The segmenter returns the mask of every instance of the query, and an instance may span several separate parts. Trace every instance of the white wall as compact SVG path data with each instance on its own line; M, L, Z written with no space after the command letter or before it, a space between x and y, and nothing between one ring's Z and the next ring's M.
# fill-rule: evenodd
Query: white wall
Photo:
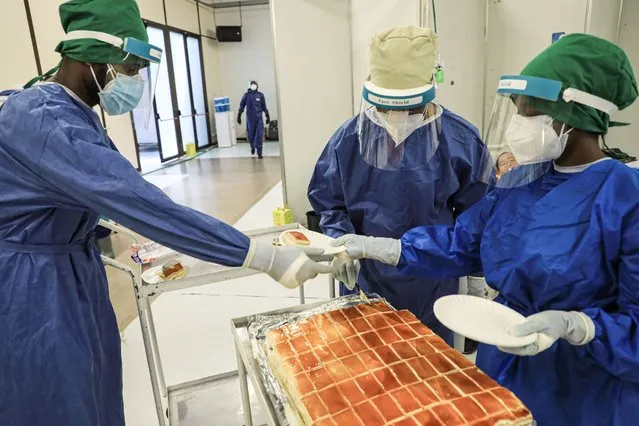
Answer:
M639 76L639 0L623 0L623 10L618 43L626 52L630 60L636 75ZM632 123L630 126L611 128L609 134L608 142L610 146L618 147L624 151L635 156L639 156L639 145L637 136L639 133L639 101L635 101L633 105L625 110L618 113L613 116L613 120Z
M371 37L380 31L394 26L407 25L420 25L419 10L420 4L419 0L390 1L386 0L351 0L351 36L353 77L353 103L355 111L359 110L361 100L363 83L369 75L369 45Z
M590 16L590 25L586 24L587 33L606 39L612 42L617 42L617 30L619 18L619 9L621 5L621 0L592 0L592 6ZM638 14L635 18L639 18Z
M497 84L501 76L507 74L518 74L531 59L551 44L552 33L561 32L571 33L584 31L586 0L519 0L515 1L489 0L487 36L487 61L485 93L485 122L487 126L494 101Z
M137 0L141 13L144 18L148 20L156 23L165 24L164 5L163 0Z
M473 124L481 130L484 104L484 91L483 87L485 79L484 65L485 57L484 39L486 0L447 0L436 2L437 30L440 41L440 51L441 59L444 65L444 75L445 81L438 86L437 99L440 103ZM434 27L432 20L434 15L430 8L428 26Z
M264 94L270 114L271 119L278 119L276 82L275 84L275 67L272 25L269 5L242 7L242 42L224 42L218 43L217 47L223 94L231 98L231 109L238 111L242 95L246 92L250 81L254 80L258 81L260 91ZM216 9L215 17L218 25L240 25L240 17L238 8ZM246 128L244 124L237 127L237 135L243 137L246 133Z
M342 0L272 0L271 4L275 37L275 53L281 120L280 130L285 178L285 196L290 207L294 209L296 220L302 220L306 211L311 209L306 194L309 181L317 159L332 134L352 113L351 64L349 2Z
M63 38L65 34L60 22L58 8L65 0L29 0L35 34L37 42L39 55L43 72L46 72L55 66L60 62L60 55L55 50L56 46Z
M3 0L3 13L11 19L3 19L3 23L0 26L0 53L2 53L3 61L2 69L0 72L0 90L15 89L22 87L26 82L37 75L37 68L23 0Z
M438 101L477 126L481 128L483 108L484 60L484 35L486 0L447 0L436 2L441 58L445 65L445 82L438 86ZM429 1L424 3L427 9L420 12L420 0L407 0L399 2L384 0L351 0L351 6L353 73L353 103L355 111L359 109L363 81L367 78L369 71L369 43L372 36L379 31L393 26L404 25L420 25L420 14L428 15L429 19L424 25L434 28L432 7Z
M164 0L166 12L167 25L187 31L197 34L199 34L198 13L197 3L193 0Z

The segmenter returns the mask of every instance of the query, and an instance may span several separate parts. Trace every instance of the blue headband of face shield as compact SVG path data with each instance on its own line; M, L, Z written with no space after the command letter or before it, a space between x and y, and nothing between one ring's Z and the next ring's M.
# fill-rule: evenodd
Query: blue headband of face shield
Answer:
M91 39L95 39L114 46L121 49L126 53L148 61L152 63L160 63L163 55L163 50L146 42L133 38L129 37L122 39L116 36L106 33L95 31L83 30L67 32L66 40Z

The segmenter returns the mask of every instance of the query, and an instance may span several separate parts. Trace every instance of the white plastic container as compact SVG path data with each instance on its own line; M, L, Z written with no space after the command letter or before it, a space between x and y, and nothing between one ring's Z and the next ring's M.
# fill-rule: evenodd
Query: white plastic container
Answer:
M214 99L214 105L216 127L218 142L218 147L223 148L227 148L236 144L234 115L230 110L230 101L229 97L220 97Z

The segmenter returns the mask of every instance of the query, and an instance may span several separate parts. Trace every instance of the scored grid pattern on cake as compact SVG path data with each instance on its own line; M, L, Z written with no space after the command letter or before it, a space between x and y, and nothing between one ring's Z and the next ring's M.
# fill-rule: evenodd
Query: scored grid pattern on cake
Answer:
M382 302L328 312L267 332L267 339L280 365L286 388L304 409L300 410L305 422L320 426L339 425L375 425L390 424L404 426L413 425L466 425L525 424L531 415L520 401L511 393L497 384L458 352L452 349L408 311L394 311Z

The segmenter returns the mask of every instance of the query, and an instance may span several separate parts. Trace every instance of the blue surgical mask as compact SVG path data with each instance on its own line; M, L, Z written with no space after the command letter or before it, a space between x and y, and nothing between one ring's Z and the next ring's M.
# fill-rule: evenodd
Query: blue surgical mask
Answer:
M102 89L98 83L101 90L98 94L100 99L100 104L103 110L110 116L121 115L132 111L140 102L144 93L145 87L145 82L139 74L134 76L129 76L116 72L109 64L109 71L114 77ZM93 74L95 79L95 74L91 68Z

